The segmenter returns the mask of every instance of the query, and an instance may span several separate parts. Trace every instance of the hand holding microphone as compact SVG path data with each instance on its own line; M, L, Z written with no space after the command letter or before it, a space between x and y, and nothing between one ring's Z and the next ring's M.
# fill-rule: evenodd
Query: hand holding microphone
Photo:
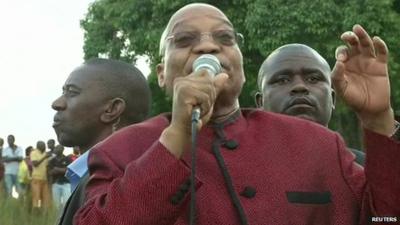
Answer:
M213 55L209 54L204 54L195 60L192 67L194 72L197 72L203 69L205 69L211 77L213 77L217 74L221 73L222 69L222 68L218 59L218 58ZM201 113L201 110L199 106L195 106L193 109L192 114L192 121L194 121L199 122Z
M179 158L191 142L191 132L192 113L194 113L198 121L198 130L211 118L215 101L224 84L228 79L228 75L224 73L221 73L221 65L218 59L213 55L206 54L199 57L193 62L193 73L187 76L178 77L174 78L173 97L172 116L170 124L163 132L160 138L160 142L174 155Z

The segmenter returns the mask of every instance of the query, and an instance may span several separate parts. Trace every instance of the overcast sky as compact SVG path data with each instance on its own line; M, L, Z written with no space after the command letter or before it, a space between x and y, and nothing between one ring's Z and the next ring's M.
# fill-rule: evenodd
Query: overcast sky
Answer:
M51 102L61 94L61 87L71 71L83 62L83 31L80 27L79 22L85 15L89 5L94 0L0 0L0 114L0 137L6 140L8 134L14 134L17 144L24 148L30 145L35 146L37 140L46 141L50 138L57 139L51 125L55 111L51 109ZM149 73L148 68L141 64L139 67L145 75Z

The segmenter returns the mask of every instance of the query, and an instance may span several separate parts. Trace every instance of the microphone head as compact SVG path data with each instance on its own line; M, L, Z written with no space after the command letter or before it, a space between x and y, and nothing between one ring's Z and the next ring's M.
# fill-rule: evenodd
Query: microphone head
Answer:
M194 72L198 71L202 69L206 69L208 71L209 75L214 76L222 71L222 68L220 63L217 57L213 55L209 54L203 54L194 61L192 67Z

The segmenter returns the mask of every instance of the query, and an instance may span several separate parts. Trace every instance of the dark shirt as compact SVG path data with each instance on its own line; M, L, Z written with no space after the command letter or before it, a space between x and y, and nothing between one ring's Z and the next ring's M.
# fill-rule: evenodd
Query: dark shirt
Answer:
M65 168L71 163L71 161L69 157L62 155L64 156L59 157L57 156L51 159L48 166L49 170L53 169L54 167ZM67 179L64 174L54 174L56 175L51 175L52 177L52 183L56 183L61 184L70 182Z

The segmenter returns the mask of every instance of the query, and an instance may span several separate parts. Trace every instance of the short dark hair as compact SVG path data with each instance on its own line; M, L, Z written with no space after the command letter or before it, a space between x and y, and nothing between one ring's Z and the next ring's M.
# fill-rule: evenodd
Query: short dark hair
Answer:
M121 117L121 123L130 124L140 122L147 118L150 112L151 100L151 92L147 81L143 74L134 65L117 60L111 59L93 58L86 61L83 65L90 66L95 66L97 69L102 71L101 75L104 82L104 87L105 89L111 97L119 97L125 100L126 104L126 108Z

